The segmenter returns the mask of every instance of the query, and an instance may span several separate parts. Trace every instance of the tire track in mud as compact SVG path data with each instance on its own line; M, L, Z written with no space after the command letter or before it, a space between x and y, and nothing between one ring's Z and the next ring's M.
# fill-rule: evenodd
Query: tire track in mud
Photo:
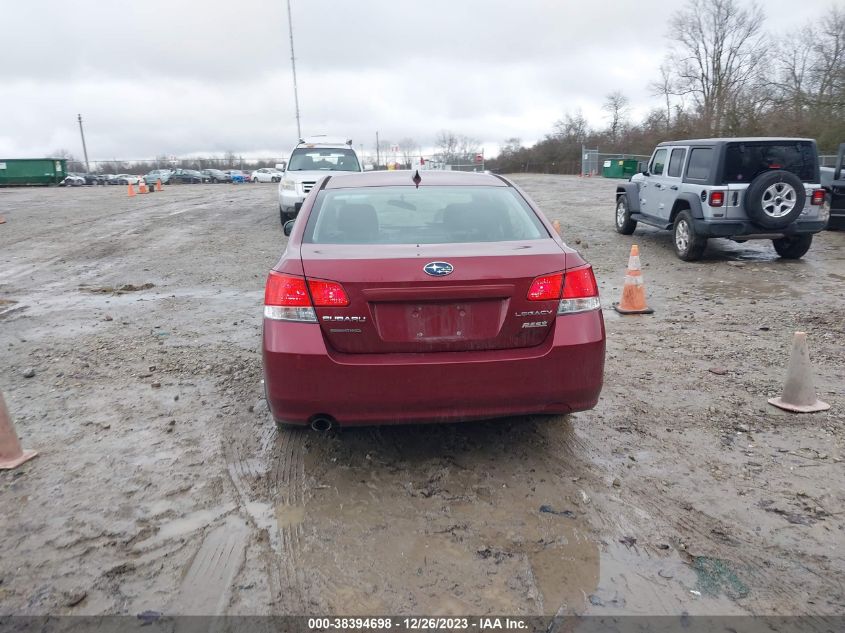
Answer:
M300 564L302 548L305 489L304 460L305 434L296 430L277 430L269 425L261 437L257 454L237 438L227 438L223 446L228 472L238 496L239 503L257 529L266 531L268 539L265 552L266 570L272 600L278 612L286 614L299 614L308 612L305 596L306 578Z
M304 454L305 450L305 434L300 430L280 430L277 435L274 450L275 454L267 494L275 514L276 528L280 536L282 553L276 560L281 575L287 579L286 586L280 589L280 594L288 597L292 601L291 612L299 614L307 613L305 594L305 576L301 565L305 492Z
M670 502L654 488L628 480L625 485L623 504L633 509L646 512L652 520L657 520L660 524L651 526L659 531L661 526L675 531L688 546L678 551L682 560L691 570L699 556L732 564L748 585L748 597L724 593L734 604L753 613L752 600L781 615L794 615L796 590L794 584L782 580L776 561L790 561L790 554L774 543L763 549L756 545L747 547L752 540L748 535L737 533L735 528L729 537L733 542L725 542L717 536L725 526L722 521L702 510L691 508L687 510ZM568 438L550 438L568 458L584 459L585 455L600 455L601 451L582 435L574 433ZM611 532L615 537L622 536L617 515L605 512L595 512L595 527ZM832 596L842 596L843 588L833 577L814 574L820 581L820 586L814 591ZM602 489L607 485L595 471L585 471L584 485ZM776 552L773 560L754 553L753 549ZM824 616L823 612L808 605L804 605L808 615ZM690 553L691 546L698 553Z

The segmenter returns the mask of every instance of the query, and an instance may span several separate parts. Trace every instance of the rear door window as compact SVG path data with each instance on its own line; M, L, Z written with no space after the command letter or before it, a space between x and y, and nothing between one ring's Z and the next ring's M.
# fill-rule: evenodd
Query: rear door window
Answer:
M510 187L433 186L416 189L405 187L368 187L353 189L324 190L319 194L309 218L303 242L317 244L430 244L533 240L548 238L548 233L531 207Z
M693 148L690 153L690 157L687 170L687 178L695 180L707 180L710 176L713 152L712 148Z
M817 163L815 147L812 143L805 141L781 142L758 141L742 143L738 142L730 143L726 146L722 183L748 183L761 173L771 170L780 169L791 172L805 182L812 182L815 178Z
M686 152L685 148L674 148L671 153L668 168L667 177L678 178L681 176L684 159Z

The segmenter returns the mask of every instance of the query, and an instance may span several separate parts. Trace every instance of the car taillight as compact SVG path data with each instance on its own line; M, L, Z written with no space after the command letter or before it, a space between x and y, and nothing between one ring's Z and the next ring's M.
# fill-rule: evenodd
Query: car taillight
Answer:
M264 317L275 320L284 320L316 323L317 319L314 307L341 307L349 305L349 299L342 286L337 282L322 280L307 280L307 286L304 278L271 271L268 276L265 288Z
M555 273L537 277L533 280L528 292L527 299L530 301L545 301L558 299L561 295L561 289L563 281L563 273Z
M600 309L600 303L597 285L591 265L585 266L570 270L565 273L563 280L563 292L557 313L559 315L569 314L591 310Z
M825 189L818 189L813 191L811 199L811 205L822 205L825 200Z
M349 305L349 300L341 284L336 282L320 280L312 280L308 279L308 285L315 306L327 306L340 307Z
M724 203L724 192L720 191L711 191L709 198L709 205L712 207L722 207Z

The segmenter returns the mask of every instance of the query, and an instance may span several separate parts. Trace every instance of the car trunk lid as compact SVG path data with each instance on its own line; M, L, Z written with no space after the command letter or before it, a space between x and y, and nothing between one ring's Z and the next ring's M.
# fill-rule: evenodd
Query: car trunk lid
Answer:
M328 345L340 353L388 353L485 350L535 346L544 341L554 322L558 300L530 301L526 298L532 282L537 276L566 270L566 254L553 239L438 245L327 245L305 244L300 248L306 278L337 281L345 288L350 303L344 307L318 307L315 312ZM444 262L453 266L450 274L436 277L426 273L423 267L432 262Z

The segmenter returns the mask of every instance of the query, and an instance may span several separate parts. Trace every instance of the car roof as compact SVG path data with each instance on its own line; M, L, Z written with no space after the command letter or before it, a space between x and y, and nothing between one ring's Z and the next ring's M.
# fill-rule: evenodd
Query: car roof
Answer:
M813 139L807 138L777 137L728 137L724 138L714 138L690 139L660 142L657 147L663 146L680 145L714 145L732 142L743 142L747 143L754 142L784 142L813 141Z
M389 170L387 171L355 172L348 172L340 174L330 173L328 182L323 188L328 189L367 187L415 186L413 179L415 173L419 173L421 179L420 186L484 186L505 187L510 186L509 182L498 176L486 173L438 170Z

